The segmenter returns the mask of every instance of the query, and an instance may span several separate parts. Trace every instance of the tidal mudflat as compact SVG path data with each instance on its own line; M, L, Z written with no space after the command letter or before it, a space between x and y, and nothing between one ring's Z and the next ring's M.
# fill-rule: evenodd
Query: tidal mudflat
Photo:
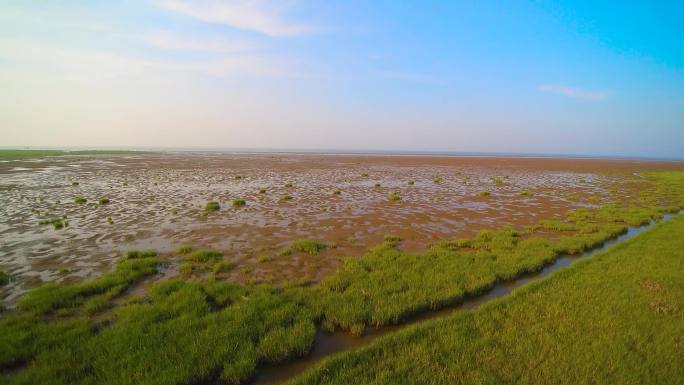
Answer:
M657 379L681 378L673 352L681 348L681 297L676 277L682 274L678 257L681 217L659 225L662 218L677 217L684 207L684 171L681 163L582 159L405 157L320 155L164 154L77 157L59 157L6 165L8 207L17 226L5 225L2 240L16 241L3 255L2 287L6 295L0 321L0 382L11 384L116 384L271 383L289 379L296 383L347 383L352 379L397 381L400 374L411 382L442 383L463 379L534 383L539 377L558 383L569 366L579 368L577 380L583 372L618 381L658 370ZM598 262L565 266L568 260L629 237L631 229L651 224L652 229L591 259ZM620 346L620 356L633 364L619 366L620 371L599 372L593 363L597 356L609 363ZM510 371L504 362L512 357L527 367L544 368L543 373ZM557 267L560 271L527 286L526 278ZM480 304L516 285L521 287L471 312L472 304ZM534 334L535 346L516 342L521 338L510 330ZM643 352L653 353L660 364L639 365ZM632 331L629 321L637 314L649 326ZM599 339L602 329L610 329L618 346ZM580 354L593 337L599 340L589 356ZM562 359L565 346L574 351L573 360ZM84 257L64 258L70 247ZM55 253L30 257L19 251ZM37 284L44 269L47 284ZM345 346L330 346L338 336ZM544 331L553 329L561 338L554 338ZM643 307L633 290L641 290ZM336 350L339 354L316 360Z
M542 219L558 219L571 209L628 201L650 185L639 173L655 170L684 168L681 163L629 160L400 156L187 153L170 153L90 155L86 154L3 161L0 165L0 270L16 278L0 291L2 299L12 302L27 289L44 282L74 282L110 271L123 250L152 248L168 254L183 244L222 251L233 267L225 273L227 279L243 283L297 281L315 282L341 268L341 256L358 256L390 235L402 239L402 251L420 251L440 240L471 236L483 229L528 226ZM311 239L327 245L314 253L283 253L294 240ZM173 263L169 275L178 268Z

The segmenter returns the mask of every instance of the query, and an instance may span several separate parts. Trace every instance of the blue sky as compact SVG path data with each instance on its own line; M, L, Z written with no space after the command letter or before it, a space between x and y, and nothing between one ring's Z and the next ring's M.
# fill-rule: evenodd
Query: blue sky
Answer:
M6 1L0 3L0 146L132 146L422 150L684 157L684 3L676 1L623 3L587 1L545 2L501 1L494 2L428 1L276 1L258 0L218 1L160 0L138 1Z

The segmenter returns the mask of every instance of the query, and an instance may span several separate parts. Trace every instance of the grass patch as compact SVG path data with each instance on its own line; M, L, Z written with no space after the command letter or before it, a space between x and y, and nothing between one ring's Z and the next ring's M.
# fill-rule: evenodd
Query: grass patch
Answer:
M219 202L215 201L210 201L205 204L204 210L206 213L213 212L220 210L220 206Z
M78 196L74 198L74 203L79 204L83 204L87 203L87 199L83 197L79 196Z
M246 201L244 199L238 198L236 198L232 200L232 206L236 208L238 207L242 207L246 205Z
M432 178L433 182L437 184L441 183L443 181L442 177L438 175L434 175Z
M285 194L284 195L280 195L282 196L278 199L281 201L289 201L293 199L291 195Z
M527 191L522 191L517 195L524 197L530 197L534 195L531 192Z
M486 197L491 196L491 193L488 191L482 191L477 194L482 197Z
M398 201L402 199L399 193L389 193L387 199L390 201Z
M318 241L307 239L301 239L293 242L284 248L280 251L280 255L289 255L296 251L314 255L323 250L329 247L329 245L325 243Z
M101 197L100 199L99 197L98 203L101 205L105 205L110 203L110 201L109 199L105 197Z
M0 286L4 286L10 283L14 279L12 275L9 274L4 272L5 271L0 271Z
M415 184L415 181L413 179L409 179L407 182L408 185L411 186Z

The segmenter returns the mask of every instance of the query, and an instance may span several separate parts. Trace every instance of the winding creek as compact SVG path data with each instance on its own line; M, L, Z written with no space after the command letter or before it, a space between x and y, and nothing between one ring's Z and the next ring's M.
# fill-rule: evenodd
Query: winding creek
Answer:
M488 291L482 295L465 299L455 306L443 308L437 311L427 312L405 319L402 323L367 329L363 336L358 337L342 331L330 333L318 329L314 346L308 356L283 363L265 366L259 369L252 383L254 385L278 384L286 381L302 373L315 365L324 358L333 354L353 350L367 345L379 337L395 332L410 325L432 319L448 316L459 310L470 310L475 309L492 300L508 295L515 289L534 281L541 280L556 270L566 267L579 260L588 258L612 246L628 240L660 223L668 221L675 215L683 214L683 210L676 214L664 214L661 219L638 227L628 227L627 231L619 236L605 242L600 246L579 255L561 255L552 263L537 272L523 275L513 280L501 282L495 285Z

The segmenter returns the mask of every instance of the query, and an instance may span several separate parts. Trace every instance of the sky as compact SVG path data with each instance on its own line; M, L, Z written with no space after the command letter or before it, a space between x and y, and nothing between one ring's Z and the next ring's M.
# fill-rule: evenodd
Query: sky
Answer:
M392 150L639 156L684 159L684 1L497 1L227 0L81 0L1 0L0 5L0 146L57 147L133 147Z

